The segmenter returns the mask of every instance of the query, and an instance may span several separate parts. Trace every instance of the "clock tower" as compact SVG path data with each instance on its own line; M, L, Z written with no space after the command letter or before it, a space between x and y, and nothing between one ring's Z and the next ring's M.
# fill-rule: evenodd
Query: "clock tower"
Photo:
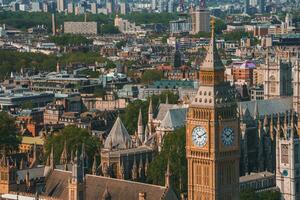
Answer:
M189 106L186 129L186 151L188 163L188 200L234 200L239 199L239 166L240 146L239 125L237 113L236 92L229 82L225 81L224 74L225 69L217 52L214 33L214 17L212 20L212 34L206 57L200 69L200 85L195 97Z

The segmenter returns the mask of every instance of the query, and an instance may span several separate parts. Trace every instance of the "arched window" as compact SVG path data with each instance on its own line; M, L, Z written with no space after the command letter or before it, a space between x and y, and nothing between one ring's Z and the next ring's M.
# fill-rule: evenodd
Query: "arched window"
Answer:
M271 75L269 79L270 83L270 91L271 93L275 93L276 91L276 87L275 78L272 74L272 77Z

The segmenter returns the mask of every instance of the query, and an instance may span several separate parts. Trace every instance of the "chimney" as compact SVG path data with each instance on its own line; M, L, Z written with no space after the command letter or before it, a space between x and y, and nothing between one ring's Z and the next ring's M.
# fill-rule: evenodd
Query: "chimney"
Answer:
M144 192L139 192L139 199L137 200L146 200L146 193Z

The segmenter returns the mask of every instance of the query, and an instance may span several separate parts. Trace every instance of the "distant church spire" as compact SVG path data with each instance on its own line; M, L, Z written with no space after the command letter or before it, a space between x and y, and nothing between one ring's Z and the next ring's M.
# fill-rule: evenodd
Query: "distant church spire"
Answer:
M52 144L50 155L50 167L52 170L55 169L55 165L54 152L54 148Z
M61 165L67 164L67 144L65 140L64 142L64 147L61 155L60 162Z
M141 142L144 141L144 131L142 117L142 112L140 107L139 111L138 122L137 133L139 138Z
M171 186L172 182L171 184L172 178L172 174L170 170L170 161L168 160L166 173L165 174L165 186L167 187L171 187Z

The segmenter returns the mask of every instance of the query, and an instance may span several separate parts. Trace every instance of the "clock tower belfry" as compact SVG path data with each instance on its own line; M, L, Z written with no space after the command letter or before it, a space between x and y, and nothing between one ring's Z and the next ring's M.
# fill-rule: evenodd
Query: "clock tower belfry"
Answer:
M239 166L240 146L239 125L237 113L236 92L229 82L225 81L224 74L225 69L222 63L216 47L214 32L214 19L212 19L212 33L210 42L206 57L200 69L200 85L195 97L189 106L187 118L186 133L186 154L188 162L188 200L234 200L239 199Z

